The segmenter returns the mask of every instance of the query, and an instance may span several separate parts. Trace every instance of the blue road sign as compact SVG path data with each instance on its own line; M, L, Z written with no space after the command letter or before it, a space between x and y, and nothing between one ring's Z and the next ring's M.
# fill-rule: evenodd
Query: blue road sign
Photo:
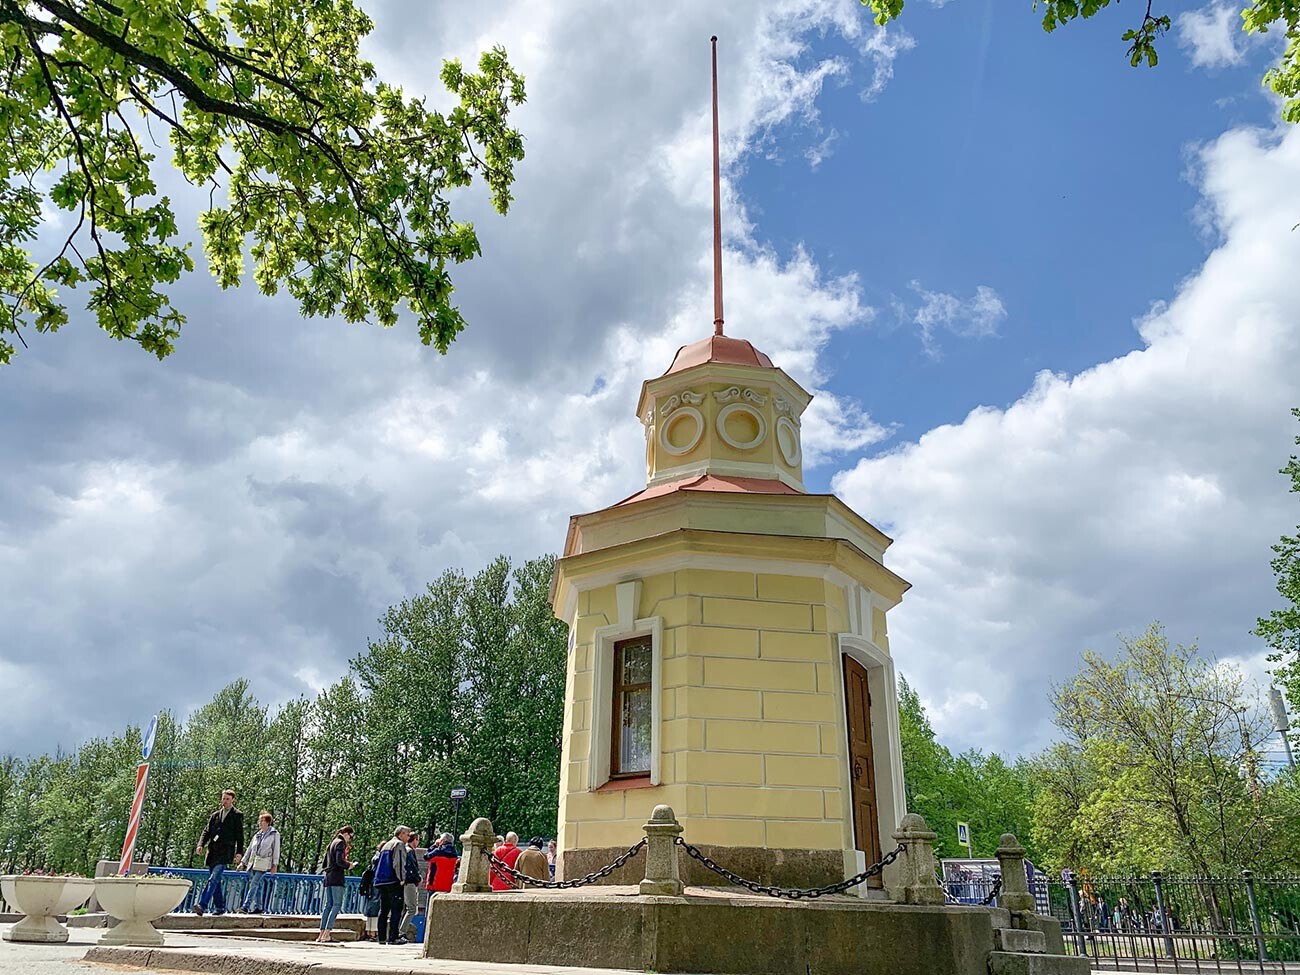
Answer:
M154 715L151 720L142 738L142 760L148 761L153 750L158 720L157 715Z

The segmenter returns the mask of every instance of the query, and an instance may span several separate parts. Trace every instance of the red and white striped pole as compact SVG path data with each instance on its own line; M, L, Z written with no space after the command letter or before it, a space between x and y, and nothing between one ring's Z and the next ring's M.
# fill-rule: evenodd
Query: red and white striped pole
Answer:
M149 765L146 761L138 765L135 792L130 812L125 840L121 858L120 873L124 875L129 873L132 863L134 849L138 834L148 777Z
M141 819L148 778L149 766L148 760L153 750L157 726L157 715L154 715L142 738L141 756L143 760L137 767L136 783L119 869L120 874L125 875L130 871Z

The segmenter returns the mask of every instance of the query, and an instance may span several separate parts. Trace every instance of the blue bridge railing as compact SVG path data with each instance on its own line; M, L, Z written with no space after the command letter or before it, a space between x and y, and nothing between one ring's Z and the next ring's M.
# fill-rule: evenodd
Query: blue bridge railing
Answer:
M264 885L262 900L263 913L278 915L303 915L320 914L323 900L322 879L321 875L277 873L265 875L262 880ZM149 867L150 874L166 873L193 880L193 887L175 913L189 912L207 884L208 874L207 869L170 867ZM241 911L250 881L250 874L242 871L226 871L221 879L227 912L236 913ZM345 888L342 914L361 914L363 909L359 877L345 877Z

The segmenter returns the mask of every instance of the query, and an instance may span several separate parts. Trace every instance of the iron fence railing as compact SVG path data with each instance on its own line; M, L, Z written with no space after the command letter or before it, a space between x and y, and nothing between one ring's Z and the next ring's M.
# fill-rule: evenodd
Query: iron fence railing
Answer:
M1145 971L1262 973L1300 972L1300 877L1254 877L1249 870L1236 877L1203 877L1168 875L1156 871L1141 877L1090 877L1077 875L1048 884L1049 912L1061 922L1068 952L1089 957L1094 968Z
M321 875L276 873L266 875L261 879L265 885L262 898L263 913L274 915L309 915L321 913L323 894ZM151 867L148 872L152 874L164 873L183 877L193 881L193 887L174 913L190 912L207 883L208 871L203 869L170 867ZM222 888L228 913L241 913L251 876L244 871L226 871L222 878ZM357 914L362 912L359 877L345 877L345 888L342 914Z

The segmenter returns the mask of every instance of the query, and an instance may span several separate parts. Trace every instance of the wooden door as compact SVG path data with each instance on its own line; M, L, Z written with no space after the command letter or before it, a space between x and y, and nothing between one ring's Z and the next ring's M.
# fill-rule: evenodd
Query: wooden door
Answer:
M843 659L848 746L851 787L851 802L856 848L865 853L867 866L878 862L881 857L875 775L871 734L871 700L866 669L846 654ZM878 875L867 882L869 886L879 887L883 884Z

